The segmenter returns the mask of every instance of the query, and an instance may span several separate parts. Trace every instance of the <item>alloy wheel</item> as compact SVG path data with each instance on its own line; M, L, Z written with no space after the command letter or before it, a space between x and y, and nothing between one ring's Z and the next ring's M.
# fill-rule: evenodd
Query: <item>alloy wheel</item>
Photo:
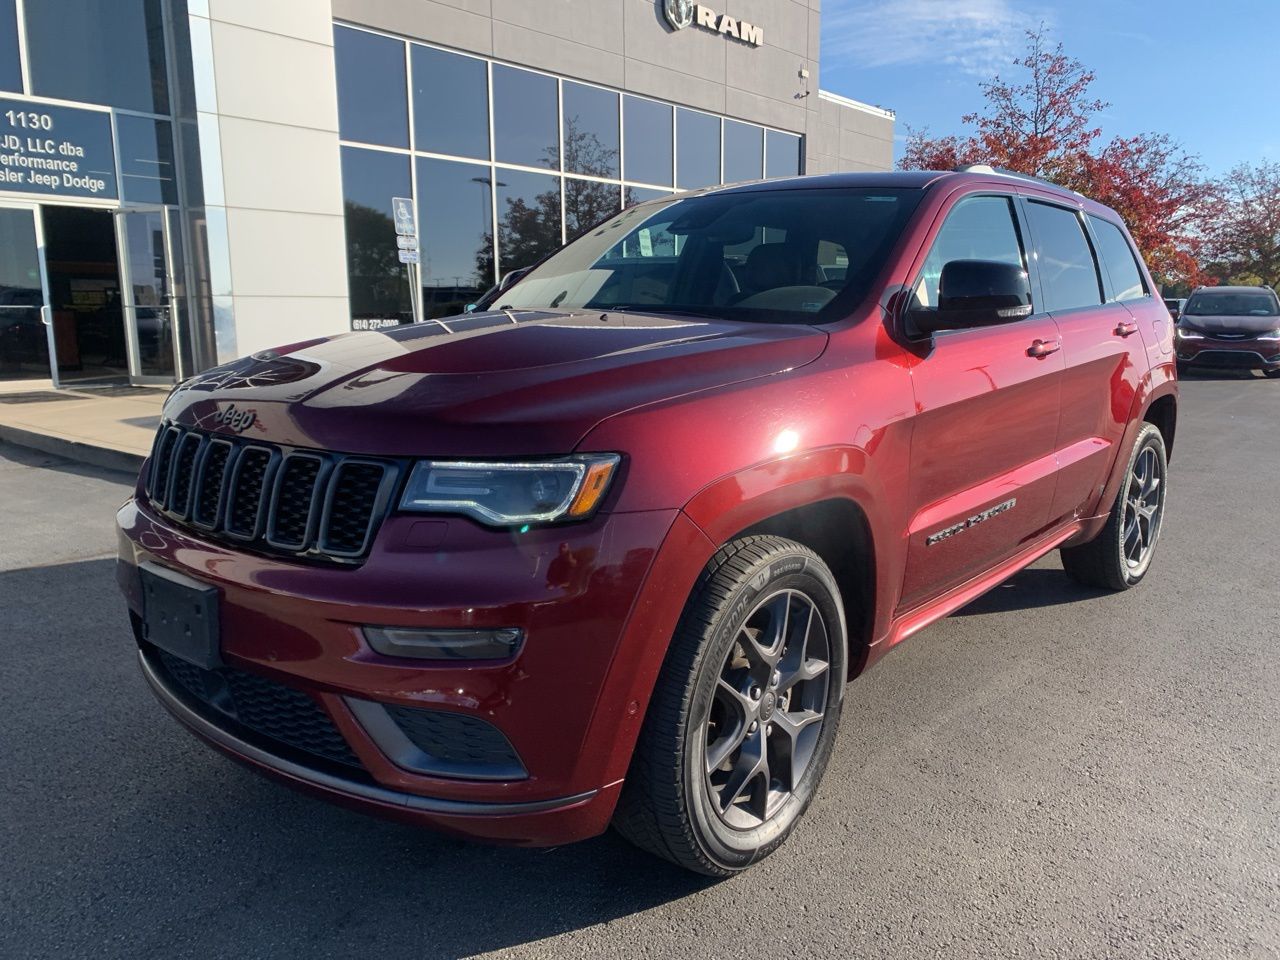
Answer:
M793 794L809 766L825 720L830 684L830 634L819 610L808 596L797 590L781 590L760 600L743 623L722 667L705 726L705 774L709 797L722 820L734 829L753 829L771 818Z
M1156 450L1148 446L1143 449L1135 461L1129 475L1125 497L1125 508L1122 529L1122 548L1126 563L1131 570L1141 570L1147 563L1158 538L1163 509L1162 472L1161 464Z

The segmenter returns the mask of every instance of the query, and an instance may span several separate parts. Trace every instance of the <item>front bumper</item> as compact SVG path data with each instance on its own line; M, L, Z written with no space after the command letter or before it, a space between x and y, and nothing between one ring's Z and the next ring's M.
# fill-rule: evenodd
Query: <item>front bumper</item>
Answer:
M1207 336L1202 339L1193 340L1178 338L1176 343L1177 359L1184 364L1229 369L1271 369L1280 367L1280 340L1242 339L1219 340Z
M156 695L176 717L208 743L259 771L344 805L481 839L528 845L558 844L600 833L608 824L666 643L698 571L712 552L706 537L678 510L599 516L588 523L516 534L482 529L468 521L391 517L383 524L369 557L359 569L321 567L242 553L179 529L135 499L121 508L119 581L135 618L143 615L139 565L153 562L218 588L222 656L227 668L301 692L318 704L353 756L354 766L340 766L255 734L174 683L155 648L140 641L142 669ZM351 708L361 702L477 718L497 729L512 745L527 775L511 779L426 775L397 764ZM524 647L511 662L438 665L380 656L367 647L358 626L522 627Z

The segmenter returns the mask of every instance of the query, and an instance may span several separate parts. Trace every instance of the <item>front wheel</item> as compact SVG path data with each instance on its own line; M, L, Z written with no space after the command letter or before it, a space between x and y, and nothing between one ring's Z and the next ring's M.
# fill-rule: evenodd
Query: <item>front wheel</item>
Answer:
M1275 368L1268 368L1263 370L1265 377L1271 379L1280 379L1280 366Z
M719 550L703 573L687 603L654 692L615 816L615 828L637 846L693 871L712 876L728 876L767 856L787 838L813 797L833 748L846 668L846 636L838 587L827 565L807 547L779 537L753 536L734 541Z
M1137 437L1127 465L1125 477L1102 532L1090 542L1060 550L1064 570L1082 584L1114 590L1126 590L1140 582L1149 568L1161 530L1167 493L1167 456L1162 434L1154 424L1144 423Z

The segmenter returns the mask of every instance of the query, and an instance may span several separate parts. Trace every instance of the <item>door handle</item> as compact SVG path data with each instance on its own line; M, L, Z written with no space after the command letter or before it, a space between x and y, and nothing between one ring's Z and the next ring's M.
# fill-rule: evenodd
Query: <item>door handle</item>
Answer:
M1120 322L1115 329L1115 335L1122 337L1128 337L1138 332L1138 327L1136 323L1132 322Z
M1042 358L1061 350L1060 340L1047 341L1036 339L1027 350L1027 354L1032 357L1038 358Z
M47 326L51 327L53 324L51 307L47 305L42 305L40 309L42 323Z

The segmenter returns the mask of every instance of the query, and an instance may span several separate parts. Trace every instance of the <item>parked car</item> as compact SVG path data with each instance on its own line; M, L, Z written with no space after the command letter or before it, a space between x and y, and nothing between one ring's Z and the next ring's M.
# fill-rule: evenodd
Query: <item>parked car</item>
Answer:
M1174 321L1179 319L1186 302L1186 298L1165 298L1164 303Z
M1280 300L1270 287L1222 286L1197 288L1191 295L1176 330L1177 360L1179 368L1184 371L1194 366L1221 368L1260 370L1269 378L1280 378Z
M347 806L472 837L523 845L564 844L616 827L635 844L697 872L727 876L777 849L812 801L832 751L846 685L893 647L1055 549L1070 576L1094 587L1126 591L1147 576L1161 531L1177 411L1172 322L1119 217L1108 208L1042 182L981 169L948 173L836 174L707 190L641 204L615 215L501 290L494 308L435 323L313 340L242 358L176 388L134 494L119 512L120 572L145 677L162 704L206 742L258 771Z

